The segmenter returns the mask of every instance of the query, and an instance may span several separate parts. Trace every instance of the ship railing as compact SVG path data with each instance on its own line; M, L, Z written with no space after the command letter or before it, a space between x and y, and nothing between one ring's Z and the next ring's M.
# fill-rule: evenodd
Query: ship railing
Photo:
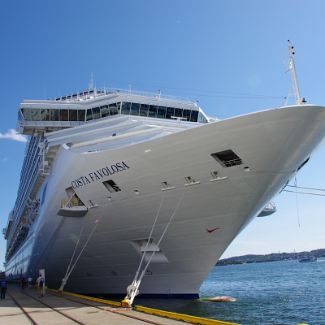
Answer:
M21 207L24 202L26 195L31 184L37 173L36 172L39 167L40 161L39 150L40 152L39 145L40 139L36 137L32 137L30 141L31 141L30 148L26 154L21 174L21 179L14 211L15 211L15 217L20 211Z
M40 201L36 200L32 203L32 205L26 212L23 217L21 217L18 225L17 226L16 230L13 235L12 239L8 247L7 256L12 255L18 249L19 249L22 243L27 236L28 234L30 225L37 215L39 211L39 202Z
M22 185L23 192L22 193L22 197L19 198L19 204L17 208L15 210L16 219L19 214L20 214L22 209L25 205L26 202L25 202L31 191L37 179L41 160L41 157L38 156L34 162L35 163L32 169L32 172Z
M106 88L103 90L91 91L87 91L77 94L59 97L54 100L57 101L79 101L85 99L90 99L108 95L118 95L122 94L140 96L151 97L155 97L159 99L166 99L179 101L186 102L190 104L198 105L195 101L185 98L177 96L173 96L164 94L159 90L155 92L136 91L130 88L129 89L115 88ZM27 102L29 101L24 101Z
M34 165L32 174L28 180L28 184L26 179L26 184L28 185L23 194L19 199L19 200L17 207L15 207L15 214L14 223L11 229L12 229L10 234L8 236L8 242L9 244L13 237L21 218L23 210L24 210L26 203L26 202L29 197L30 193L34 186L37 180L40 163L40 158L38 155L35 165Z

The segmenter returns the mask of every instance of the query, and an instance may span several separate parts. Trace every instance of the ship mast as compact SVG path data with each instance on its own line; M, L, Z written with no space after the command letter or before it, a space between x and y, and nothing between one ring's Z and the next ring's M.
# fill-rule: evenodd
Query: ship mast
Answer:
M292 41L288 40L289 60L289 69L291 72L292 85L291 85L293 93L294 99L295 97L296 104L301 104L306 102L305 99L306 98L301 97L300 89L299 88L297 75L295 65L294 58L295 52L294 47L291 42Z

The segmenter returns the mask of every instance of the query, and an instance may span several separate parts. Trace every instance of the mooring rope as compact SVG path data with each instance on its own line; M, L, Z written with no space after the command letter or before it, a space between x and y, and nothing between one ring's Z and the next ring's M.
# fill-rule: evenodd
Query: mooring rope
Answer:
M59 289L59 291L63 291L64 288L71 274L75 267L83 252L88 244L88 243L93 235L98 225L99 221L100 220L96 219L95 223L91 231L88 236L86 241L78 255L74 263L71 265L73 259L77 249L77 247L80 241L80 239L84 229L84 225L79 235L79 238L76 245L71 259L65 276L62 280L61 285Z
M145 266L142 271L139 277L139 274L146 252L146 248L141 258L140 264L133 281L127 288L127 295L122 302L123 305L124 301L126 305L131 306L133 302L136 295L138 295L139 291L138 289L150 263L156 251L152 251L152 252ZM184 198L185 191L184 190L173 211L157 243L158 248L163 239L170 225L176 214L176 213ZM162 198L161 202L157 211L153 226L152 226L149 238L151 238L154 229L160 213L164 199ZM147 248L149 244L149 239L145 247Z

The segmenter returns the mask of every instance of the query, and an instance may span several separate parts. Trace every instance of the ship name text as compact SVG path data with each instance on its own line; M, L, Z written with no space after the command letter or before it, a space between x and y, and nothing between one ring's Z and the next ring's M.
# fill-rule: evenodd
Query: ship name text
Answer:
M73 189L79 188L91 183L99 181L104 178L111 175L124 171L130 168L123 160L122 162L118 162L109 166L104 167L92 172L91 172L87 175L82 176L72 181L71 184Z

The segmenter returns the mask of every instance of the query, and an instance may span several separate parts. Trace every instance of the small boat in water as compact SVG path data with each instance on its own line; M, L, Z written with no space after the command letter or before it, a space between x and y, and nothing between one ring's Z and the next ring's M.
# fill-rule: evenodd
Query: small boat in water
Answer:
M301 257L298 261L301 263L310 262L315 262L317 261L317 257L315 256L307 256L302 258Z

